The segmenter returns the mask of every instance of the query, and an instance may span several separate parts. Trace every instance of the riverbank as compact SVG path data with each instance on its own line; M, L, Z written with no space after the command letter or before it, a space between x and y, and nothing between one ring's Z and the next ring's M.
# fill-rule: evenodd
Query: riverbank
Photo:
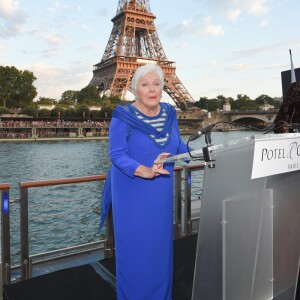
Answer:
M55 137L35 138L4 138L0 139L0 142L36 142L55 141L82 141L101 140L108 140L108 136L95 136L91 137Z

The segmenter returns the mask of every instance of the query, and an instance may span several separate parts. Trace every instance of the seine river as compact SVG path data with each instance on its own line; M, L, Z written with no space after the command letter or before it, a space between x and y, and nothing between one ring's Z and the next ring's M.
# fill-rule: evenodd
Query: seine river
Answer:
M96 140L92 141L63 141L41 142L0 142L0 182L11 184L10 196L11 230L11 248L13 264L20 263L19 196L19 182L32 181L51 179L77 177L106 174L109 168L110 162L108 154L109 144L108 140ZM82 183L75 185L67 185L50 187L34 188L29 189L29 224L30 254L33 254L86 243L99 240L98 228L100 211L101 193L103 182L95 182L91 183ZM214 145L260 133L248 131L234 131L230 132L213 132L211 136ZM203 172L199 170L193 177L193 199L199 199L201 195L201 183ZM205 146L204 137L203 136L189 145L195 149ZM187 140L189 136L183 136L183 140Z

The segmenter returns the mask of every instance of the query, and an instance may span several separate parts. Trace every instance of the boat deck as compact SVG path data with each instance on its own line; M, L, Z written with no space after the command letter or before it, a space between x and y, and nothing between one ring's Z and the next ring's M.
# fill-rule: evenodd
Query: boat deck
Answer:
M84 265L65 269L8 285L3 288L4 292L3 299L6 300L94 300L116 300L115 285L115 262L114 258L106 258L94 263ZM197 233L180 239L174 240L174 261L173 300L187 300L191 299L193 282L195 258L196 255Z

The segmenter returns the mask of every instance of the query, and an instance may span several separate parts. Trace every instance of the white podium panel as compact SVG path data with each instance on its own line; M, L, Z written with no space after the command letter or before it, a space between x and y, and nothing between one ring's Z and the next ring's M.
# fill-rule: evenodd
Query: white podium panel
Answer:
M214 300L294 300L297 279L300 250L300 171L298 170L251 179L256 138L245 139L228 146L214 146L210 148L215 167L205 169L200 217L192 299L197 300L205 299ZM300 134L274 135L263 138L268 142L269 138L275 144L280 144L280 139L290 137L292 143L300 141ZM257 138L261 143L261 136Z

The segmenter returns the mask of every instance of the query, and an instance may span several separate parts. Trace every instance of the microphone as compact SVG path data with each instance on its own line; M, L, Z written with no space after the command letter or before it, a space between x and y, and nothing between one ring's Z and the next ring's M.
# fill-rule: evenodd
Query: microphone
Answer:
M201 135L210 133L213 128L215 125L216 124L211 124L203 128L196 133L191 136L190 135L189 141L193 141L200 137Z

